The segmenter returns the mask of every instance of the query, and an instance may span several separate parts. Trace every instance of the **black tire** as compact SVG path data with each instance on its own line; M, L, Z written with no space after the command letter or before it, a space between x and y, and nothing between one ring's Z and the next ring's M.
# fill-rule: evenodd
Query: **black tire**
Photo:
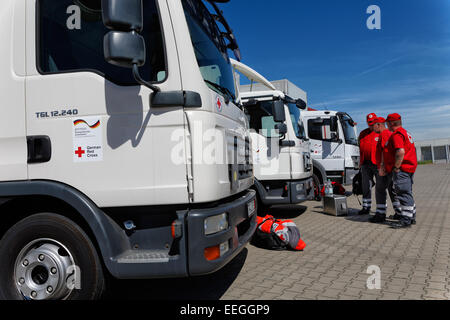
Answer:
M270 206L266 205L265 205L261 202L259 202L258 205L257 215L260 217L265 217L266 215L270 215Z
M84 231L75 223L71 220L63 216L52 213L39 213L28 217L22 220L9 229L0 242L0 300L23 300L24 298L17 288L14 276L15 264L21 250L33 241L40 239L52 239L60 243L65 246L73 258L75 265L79 267L81 272L81 287L79 290L75 289L68 294L64 299L71 300L94 300L100 298L104 289L105 283L102 265L95 248L92 242Z
M269 212L270 206L268 205L263 204L259 196L259 194L257 194L257 199L258 203L257 214L259 217L265 217L265 216L270 214Z
M313 176L314 190L314 200L317 201L321 201L322 199L322 197L320 191L320 186L321 186L319 177L314 173L313 174L312 178Z

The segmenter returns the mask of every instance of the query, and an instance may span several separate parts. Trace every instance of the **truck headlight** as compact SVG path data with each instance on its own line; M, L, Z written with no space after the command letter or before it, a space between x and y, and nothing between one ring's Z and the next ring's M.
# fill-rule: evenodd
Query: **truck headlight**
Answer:
M225 230L228 229L229 224L228 223L228 213L224 213L219 215L209 217L205 219L204 224L205 235L211 235Z

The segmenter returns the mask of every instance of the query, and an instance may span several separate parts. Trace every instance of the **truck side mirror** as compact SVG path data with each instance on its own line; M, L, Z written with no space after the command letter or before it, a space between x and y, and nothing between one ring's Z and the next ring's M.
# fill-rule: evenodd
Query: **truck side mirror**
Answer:
M273 103L272 107L272 111L275 123L276 122L285 122L286 120L284 106L284 102L281 100L275 100Z
M102 16L104 25L111 30L104 38L104 52L105 60L110 63L118 66L132 68L133 75L137 83L147 87L155 92L160 92L159 87L153 85L142 78L139 72L139 68L145 64L146 48L144 38L139 34L143 28L143 0L102 0Z
M307 106L306 102L301 99L297 99L296 101L296 105L299 109L304 110L305 110Z
M278 130L279 134L282 135L282 136L287 134L287 125L284 123L280 123L276 125L275 124L275 129Z
M135 65L139 67L145 64L146 55L145 42L143 37L137 33L118 31L112 31L104 36L104 55L107 62L117 66L131 68Z
M102 14L104 25L108 28L112 30L124 31L127 32L132 31L141 32L143 28L143 4L142 0L102 0Z
M331 134L331 138L330 140L331 142L335 142L339 144L342 144L343 142L341 138L340 140L336 132L332 132Z
M139 67L145 64L146 51L144 38L139 33L143 27L143 4L142 0L102 0L102 16L104 25L112 31L105 35L104 40L104 54L106 61L114 65L131 68L135 65Z
M338 117L336 116L334 116L330 118L330 130L334 132L337 132L338 130Z

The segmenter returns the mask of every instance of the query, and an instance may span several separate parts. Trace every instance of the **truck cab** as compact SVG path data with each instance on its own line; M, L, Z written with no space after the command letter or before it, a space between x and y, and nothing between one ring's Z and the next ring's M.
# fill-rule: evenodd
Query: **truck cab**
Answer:
M226 265L245 247L256 229L256 192L250 189L255 182L250 156L249 131L244 110L237 102L228 48L240 53L231 30L216 3L226 1L172 0L119 1L114 0L4 0L0 4L1 19L0 74L0 210L2 218L0 231L0 299L97 299L103 290L105 272L119 279L137 279L183 277L212 273ZM80 282L80 287L65 283L68 277Z
M259 211L260 215L267 215L266 210L273 205L297 204L308 200L312 200L314 195L312 175L312 162L310 156L310 144L301 121L301 115L306 106L306 96L295 100L276 88L266 79L250 67L236 61L232 61L235 72L235 78L240 80L240 74L244 75L253 82L259 83L261 87L265 86L267 90L248 91L249 86L239 86L239 98L244 106L251 131L252 152L255 177L255 186L260 202Z
M359 150L356 124L348 113L333 111L307 111L302 113L302 121L307 135L311 143L311 155L314 165L314 176L316 183L320 185L328 180L338 182L345 185L350 185L355 175L359 170Z

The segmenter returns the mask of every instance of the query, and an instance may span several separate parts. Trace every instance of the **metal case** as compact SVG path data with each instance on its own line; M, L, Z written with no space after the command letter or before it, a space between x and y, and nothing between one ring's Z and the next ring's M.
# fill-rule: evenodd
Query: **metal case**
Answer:
M343 216L348 215L347 197L343 196L334 195L332 196L325 196L323 199L323 203L324 213L335 216Z

